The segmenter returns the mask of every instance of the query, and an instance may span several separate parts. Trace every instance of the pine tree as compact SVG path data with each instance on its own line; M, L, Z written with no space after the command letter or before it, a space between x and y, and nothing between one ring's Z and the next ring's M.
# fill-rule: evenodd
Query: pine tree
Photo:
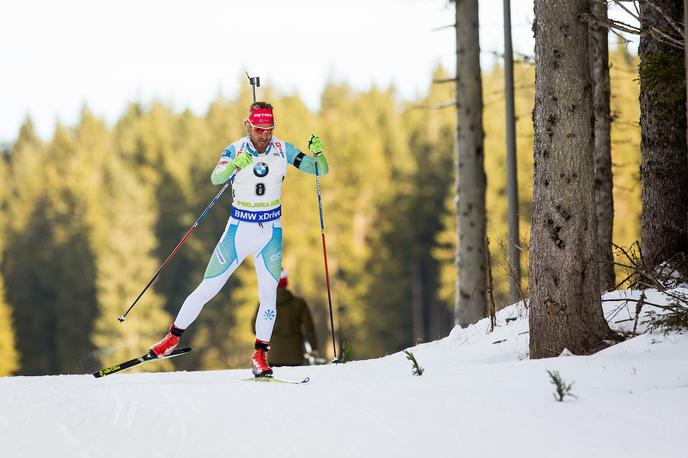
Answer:
M686 96L682 80L685 75L683 50L664 43L647 31L653 27L669 35L676 34L665 18L680 24L683 17L683 2L678 0L655 0L650 4L640 1L640 13L641 33L639 50L640 60L640 122L642 134L641 150L642 154L641 176L642 192L642 252L646 265L653 269L665 262L672 262L684 275L688 275L688 177L688 161L686 141Z
M457 271L456 323L465 326L476 322L486 315L487 306L486 285L486 219L485 200L486 178L484 168L484 145L482 85L481 78L478 15L478 0L462 0L456 2L457 80L456 102L457 110L457 129L456 184L457 206L456 210L458 234Z
M530 257L530 357L535 358L558 356L565 347L576 354L587 354L603 348L609 329L602 312L599 293L594 194L594 174L591 131L592 103L591 81L587 47L576 44L587 43L587 28L580 15L589 6L585 0L569 1L535 0L536 71L536 98L534 116L535 140L535 167Z

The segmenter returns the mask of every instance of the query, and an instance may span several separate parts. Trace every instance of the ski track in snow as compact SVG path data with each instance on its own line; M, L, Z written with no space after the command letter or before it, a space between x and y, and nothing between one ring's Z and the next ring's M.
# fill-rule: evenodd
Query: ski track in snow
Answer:
M688 335L643 334L589 357L574 356L528 361L528 316L516 305L498 312L496 329L490 333L487 319L465 329L455 328L447 338L411 348L425 372L421 377L412 376L410 363L401 352L382 358L339 365L276 369L277 375L291 379L308 376L312 379L305 386L240 382L251 374L248 370L154 373L121 373L98 379L88 375L0 378L0 447L2 458L121 457L351 457L403 457L444 456L529 458L546 457L640 457L685 458L688 454L684 439L688 421ZM635 308L607 302L604 310L615 328L632 329L633 321L613 322L633 317ZM578 398L568 398L562 403L555 401L547 370L558 370ZM657 302L663 299L656 294L647 300Z

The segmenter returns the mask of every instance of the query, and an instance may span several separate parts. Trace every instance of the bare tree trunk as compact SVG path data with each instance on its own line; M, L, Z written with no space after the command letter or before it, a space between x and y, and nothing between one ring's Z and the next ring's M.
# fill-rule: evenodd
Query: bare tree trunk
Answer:
M508 217L509 239L508 254L510 293L510 303L515 303L521 300L521 275L519 241L519 208L518 195L517 162L515 119L513 59L511 28L510 0L503 0L504 34L505 92L507 172Z
M611 126L610 105L610 87L608 53L608 29L594 22L589 25L589 53L593 91L594 133L595 193L596 212L598 224L597 233L597 245L599 269L599 290L603 292L610 291L615 288L615 275L612 249L614 209L613 200L613 187L610 130ZM594 17L602 21L607 22L607 3L591 0L591 12Z
M457 151L456 155L457 225L458 232L457 255L457 294L455 312L456 323L462 326L466 326L485 317L487 308L486 297L485 237L486 233L485 195L486 181L484 166L482 111L482 86L481 82L478 10L478 0L457 0L456 6L457 72Z
M535 0L535 16L536 96L534 113L535 147L534 153L535 167L531 235L529 288L530 294L530 357L537 358L557 356L566 348L576 354L589 354L602 348L609 329L603 315L598 286L597 233L594 197L594 168L592 146L592 88L587 46L579 46L588 40L587 26L580 17L589 10L588 0Z
M646 265L653 268L668 260L679 261L674 267L683 270L684 275L688 273L676 255L685 257L688 252L688 160L686 154L686 94L678 88L679 80L665 77L664 72L673 65L683 65L684 59L681 50L660 42L649 36L641 33L639 51L641 63L640 79L641 171L642 199L641 227L642 251ZM653 26L669 34L675 34L663 16L667 16L679 24L683 16L683 0L653 0L652 5L640 1L641 30Z

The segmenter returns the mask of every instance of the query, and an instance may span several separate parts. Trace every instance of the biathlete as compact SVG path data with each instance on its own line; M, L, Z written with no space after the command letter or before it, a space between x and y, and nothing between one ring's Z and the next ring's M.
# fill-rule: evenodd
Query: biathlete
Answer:
M272 106L265 102L255 102L250 107L248 117L244 120L247 136L231 144L225 148L211 176L212 184L222 185L237 171L232 186L233 200L231 212L225 231L216 246L206 269L203 281L184 301L167 335L149 349L158 357L168 355L178 344L183 333L197 318L204 305L218 293L237 268L248 255L253 256L258 282L259 308L255 325L255 350L251 358L252 373L257 377L270 376L273 371L268 365L266 355L270 347L270 341L276 317L276 292L282 265L281 191L288 164L306 173L315 174L317 165L319 175L327 175L329 169L320 138L314 135L309 139L309 150L313 153L312 157L301 152L296 147L273 136L276 125Z

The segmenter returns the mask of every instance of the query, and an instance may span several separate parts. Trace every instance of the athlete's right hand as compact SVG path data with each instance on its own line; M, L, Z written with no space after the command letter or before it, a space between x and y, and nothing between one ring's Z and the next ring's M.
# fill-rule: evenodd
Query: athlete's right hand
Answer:
M238 169L242 169L249 165L252 161L252 155L247 153L240 152L233 161L230 162L230 165Z

